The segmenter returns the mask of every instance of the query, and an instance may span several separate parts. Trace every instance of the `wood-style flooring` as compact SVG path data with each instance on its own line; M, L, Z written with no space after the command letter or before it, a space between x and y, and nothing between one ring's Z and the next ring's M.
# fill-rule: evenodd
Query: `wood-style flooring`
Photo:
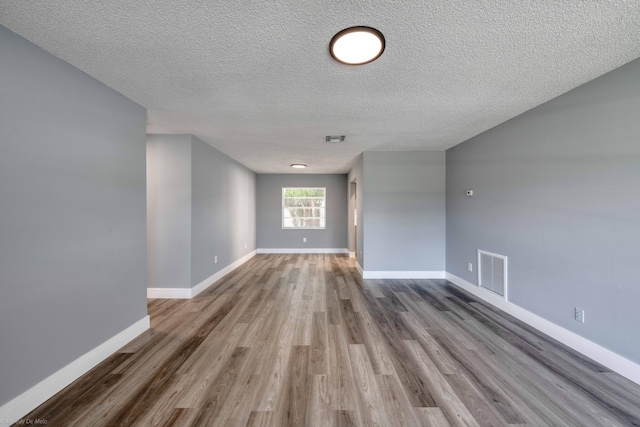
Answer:
M152 328L27 416L28 420L46 420L48 426L450 426L640 426L640 387L442 280L361 280L353 261L343 255L258 255L192 300L149 300Z

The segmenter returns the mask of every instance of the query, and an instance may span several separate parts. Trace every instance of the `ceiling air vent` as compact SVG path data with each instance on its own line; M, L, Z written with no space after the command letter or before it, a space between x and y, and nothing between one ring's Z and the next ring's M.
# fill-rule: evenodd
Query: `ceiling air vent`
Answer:
M335 136L325 136L325 142L328 143L335 143L344 142L345 138L345 135L339 135Z
M480 287L487 289L507 299L507 257L478 249L478 283Z

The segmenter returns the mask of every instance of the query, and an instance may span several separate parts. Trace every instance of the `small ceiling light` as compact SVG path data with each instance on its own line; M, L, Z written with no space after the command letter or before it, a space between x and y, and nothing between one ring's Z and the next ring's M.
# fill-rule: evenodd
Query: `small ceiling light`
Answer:
M333 58L339 62L350 65L362 65L373 61L380 57L384 51L385 47L385 39L381 32L373 28L362 26L355 26L343 30L337 33L332 39L330 43L330 52Z
M298 169L302 169L307 167L307 165L303 164L291 164L291 167L294 168Z

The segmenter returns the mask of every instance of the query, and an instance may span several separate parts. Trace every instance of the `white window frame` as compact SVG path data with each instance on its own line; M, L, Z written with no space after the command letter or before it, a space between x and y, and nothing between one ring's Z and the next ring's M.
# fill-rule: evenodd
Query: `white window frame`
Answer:
M327 196L327 192L326 187L282 187L281 210L281 225L283 230L305 230L322 229L326 229L327 214L326 210L327 210L326 204ZM324 226L312 227L299 227L285 226L285 194L287 189L317 190L323 190L324 194L324 207L316 209L322 209L324 212L324 217L309 217L312 218L316 218L321 219L321 224L324 219Z

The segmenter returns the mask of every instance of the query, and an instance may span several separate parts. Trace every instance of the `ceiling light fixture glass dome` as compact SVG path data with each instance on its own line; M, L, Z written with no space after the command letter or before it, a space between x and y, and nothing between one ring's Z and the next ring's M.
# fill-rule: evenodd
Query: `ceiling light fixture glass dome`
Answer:
M335 60L342 63L350 65L360 65L372 62L383 54L385 47L385 39L381 32L373 28L364 26L355 26L343 30L337 33L332 39L330 43L330 53Z

